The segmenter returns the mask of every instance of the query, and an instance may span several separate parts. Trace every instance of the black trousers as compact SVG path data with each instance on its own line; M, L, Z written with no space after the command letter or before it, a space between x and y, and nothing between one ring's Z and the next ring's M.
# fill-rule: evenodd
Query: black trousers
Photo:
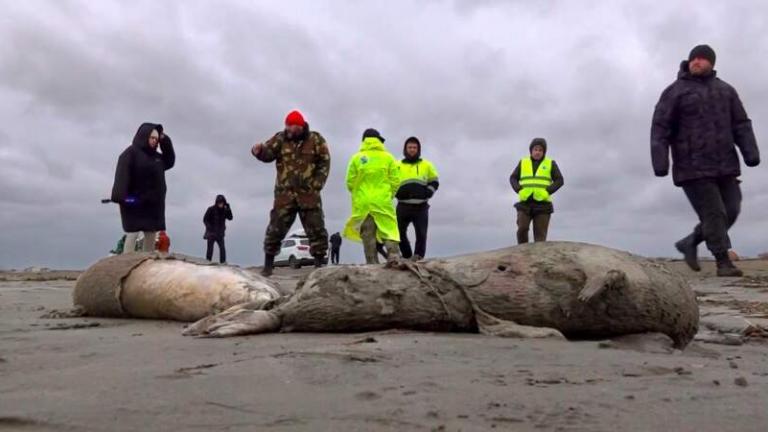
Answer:
M687 197L698 216L700 222L695 226L693 232L687 237L697 245L705 241L708 249L714 254L726 253L732 246L728 234L728 230L735 222L740 212L742 197L738 179L734 177L722 177L724 178L705 179L688 182L682 186Z
M339 264L340 250L340 248L331 247L331 263L334 264Z
M213 254L214 243L217 243L219 248L219 253L220 263L226 263L226 253L225 242L223 237L219 238L210 238L207 240L207 244L206 259L211 262Z
M403 258L411 258L414 254L425 258L429 216L428 214L429 206L427 203L421 204L405 204L399 203L397 206L397 219L400 237L400 250ZM415 249L412 251L410 243L407 237L407 230L411 222L414 226L416 236L415 243Z

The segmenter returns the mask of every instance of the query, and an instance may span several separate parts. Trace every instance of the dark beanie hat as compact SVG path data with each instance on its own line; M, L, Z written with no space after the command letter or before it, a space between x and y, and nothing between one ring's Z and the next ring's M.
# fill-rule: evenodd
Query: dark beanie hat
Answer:
M545 139L543 138L539 138L537 137L532 140L529 146L529 152L533 150L534 146L538 146L537 145L542 147L545 153L546 153L547 149L547 143Z
M369 128L364 131L362 138L363 140L370 137L374 138L378 138L382 143L386 141L385 140L376 129L370 128Z
M716 58L715 51L708 45L704 44L695 46L690 52L688 60L691 61L696 58L703 58L707 60L714 66Z

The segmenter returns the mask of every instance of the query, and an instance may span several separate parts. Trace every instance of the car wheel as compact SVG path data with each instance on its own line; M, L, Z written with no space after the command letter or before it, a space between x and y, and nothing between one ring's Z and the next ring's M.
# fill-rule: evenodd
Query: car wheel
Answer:
M288 263L290 267L294 269L298 269L301 267L301 263L300 262L295 256L291 255L289 258Z

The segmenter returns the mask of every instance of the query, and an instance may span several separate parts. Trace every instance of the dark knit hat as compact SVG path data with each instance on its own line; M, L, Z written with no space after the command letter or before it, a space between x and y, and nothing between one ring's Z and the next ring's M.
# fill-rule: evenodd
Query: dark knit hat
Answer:
M707 60L714 66L716 58L715 51L708 45L704 44L695 46L690 52L688 60L691 61L696 58L702 58Z
M364 140L367 138L378 138L382 143L386 141L385 140L376 129L370 128L369 128L364 131L362 138Z
M534 146L538 146L537 145L542 147L544 151L545 154L547 150L547 143L545 139L537 137L532 140L529 146L529 152L533 150Z

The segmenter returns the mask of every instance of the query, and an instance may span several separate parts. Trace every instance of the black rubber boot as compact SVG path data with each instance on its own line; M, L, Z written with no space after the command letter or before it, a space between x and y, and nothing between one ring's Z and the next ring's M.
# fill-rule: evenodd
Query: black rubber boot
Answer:
M675 246L678 251L684 255L684 259L686 263L692 270L697 272L701 270L697 255L697 245L693 241L691 237L687 237L675 243Z
M734 265L728 256L727 252L715 254L717 269L717 276L722 277L743 277L743 272Z
M269 277L273 274L274 264L274 260L275 256L273 255L266 254L265 259L264 266L261 272L261 275L265 277Z

